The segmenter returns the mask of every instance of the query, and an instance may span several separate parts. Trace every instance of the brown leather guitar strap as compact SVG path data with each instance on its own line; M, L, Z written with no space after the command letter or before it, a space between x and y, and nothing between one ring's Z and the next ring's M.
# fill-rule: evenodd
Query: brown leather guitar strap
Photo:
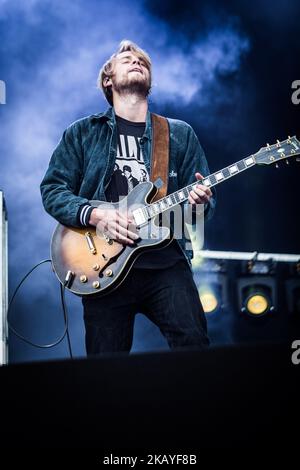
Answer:
M166 118L151 112L152 126L152 144L151 167L151 171L150 180L158 187L158 191L152 201L155 201L167 195L169 161L169 124Z

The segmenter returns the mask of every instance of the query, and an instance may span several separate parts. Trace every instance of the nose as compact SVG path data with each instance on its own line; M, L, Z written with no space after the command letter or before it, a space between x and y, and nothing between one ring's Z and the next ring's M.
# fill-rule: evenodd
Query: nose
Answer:
M132 64L136 64L140 65L140 60L138 58L134 58L132 62L134 63Z

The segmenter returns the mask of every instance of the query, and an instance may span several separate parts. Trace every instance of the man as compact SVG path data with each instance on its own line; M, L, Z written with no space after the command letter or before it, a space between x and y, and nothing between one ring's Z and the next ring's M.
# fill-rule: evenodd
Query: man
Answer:
M130 41L122 41L118 49L100 70L98 83L111 107L104 113L93 115L75 122L66 130L53 154L46 174L41 184L41 193L45 209L62 224L78 227L91 225L123 244L132 245L138 237L129 214L110 209L92 208L89 200L104 200L115 202L124 196L114 176L114 170L136 179L136 183L149 177L151 164L152 128L147 98L151 88L151 62L147 53ZM103 297L91 296L82 297L86 332L86 349L88 355L120 351L129 352L132 344L134 320L136 312L142 312L159 327L171 348L202 348L209 344L206 328L206 321L189 265L192 253L186 249L186 240L184 232L181 238L174 240L165 248L144 253L139 257L123 283L113 292ZM204 153L192 128L185 122L169 119L170 138L168 194L196 181L195 176L199 180L209 172ZM210 189L200 183L189 195L189 204L205 204L205 216L211 216L216 201Z
M129 191L131 191L139 182L132 174L132 170L130 166L128 165L124 165L123 170L124 174L126 177L127 178Z

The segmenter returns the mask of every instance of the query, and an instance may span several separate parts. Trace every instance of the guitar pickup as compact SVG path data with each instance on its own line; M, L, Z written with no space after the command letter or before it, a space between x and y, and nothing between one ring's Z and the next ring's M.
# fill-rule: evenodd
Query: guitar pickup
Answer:
M92 254L96 254L97 252L96 247L93 240L92 236L90 232L86 232L85 235L85 236L88 246L89 249Z
M132 213L136 226L139 226L145 223L148 219L147 215L143 210L143 208L139 208L135 210Z

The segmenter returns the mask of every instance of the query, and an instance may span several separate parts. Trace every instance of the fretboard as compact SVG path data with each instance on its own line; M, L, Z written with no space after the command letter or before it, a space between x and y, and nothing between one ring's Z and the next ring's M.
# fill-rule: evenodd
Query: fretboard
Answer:
M158 214L170 209L175 206L188 200L189 194L199 183L208 187L212 187L226 180L255 165L256 163L254 155L251 155L223 169L209 175L204 178L193 183L175 192L164 197L154 203L148 205L143 208L146 212L147 219L151 219Z

